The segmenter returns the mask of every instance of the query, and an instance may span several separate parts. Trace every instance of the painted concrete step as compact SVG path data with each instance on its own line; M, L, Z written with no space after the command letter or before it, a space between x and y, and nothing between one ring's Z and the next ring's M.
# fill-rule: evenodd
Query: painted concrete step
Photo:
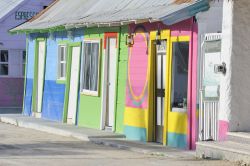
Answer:
M219 159L248 164L250 164L250 144L238 143L240 142L227 141L219 142L212 141L208 142L197 142L196 145L196 156L200 158L204 158Z
M176 158L186 160L195 160L195 152L193 151L182 150L164 146L160 144L154 143L149 143L134 141L126 140L124 134L117 134L112 132L104 131L82 127L78 127L73 125L69 125L65 124L46 120L32 117L27 117L20 114L0 114L0 122L15 125L19 127L22 127L36 130L54 134L58 135L67 136L73 137L85 141L89 141L96 144L100 144L113 147L140 153L147 154L151 155L164 156L175 159Z
M58 122L51 121L33 117L30 117L24 116L20 114L0 114L0 122L6 123L14 125L21 127L28 128L36 130L45 132L59 135L64 136L69 136L85 141L90 141L91 139L100 138L125 138L125 135L111 132L107 132L102 130L93 129L84 127L80 127L73 125L65 124Z
M227 133L228 139L228 141L232 141L240 143L249 144L250 144L250 132L229 132Z

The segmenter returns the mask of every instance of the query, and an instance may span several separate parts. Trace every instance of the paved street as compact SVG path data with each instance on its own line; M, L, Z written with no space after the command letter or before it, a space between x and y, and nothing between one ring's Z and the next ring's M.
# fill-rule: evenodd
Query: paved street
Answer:
M79 141L73 138L64 137L40 132L34 130L21 128L11 125L0 123L0 136L1 140L0 147L0 166L13 166L17 165L24 166L33 166L58 165L62 166L87 165L95 165L100 166L104 165L113 166L117 165L121 166L138 165L149 166L162 165L169 166L174 165L181 166L188 165L227 166L233 166L232 163L222 161L210 160L180 159L180 160L164 157L145 155L137 153L110 147L92 144L88 142Z

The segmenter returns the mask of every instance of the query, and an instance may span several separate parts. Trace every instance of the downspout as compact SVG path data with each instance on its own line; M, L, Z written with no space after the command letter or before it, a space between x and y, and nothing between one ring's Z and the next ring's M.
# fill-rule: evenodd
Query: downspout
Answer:
M121 47L121 34L122 28L123 27L119 26L118 35L118 48L117 46L118 50L117 65L116 81L116 85L115 85L116 87L115 100L116 98L115 103L116 101L115 105L114 120L114 125L113 132L116 132L117 124L117 108L118 92L118 82L119 72L118 74L119 68L119 64L121 52L120 53Z
M25 68L24 79L24 83L23 88L24 86L23 93L23 101L22 110L22 114L24 114L25 104L26 90L27 76L27 72L28 58L28 52L29 44L28 46L29 42L28 37L29 34L26 34L26 53L25 57L26 55L25 60ZM29 115L30 117L30 114Z
M189 95L190 101L189 99L190 103L190 107L189 111L190 109L189 118L189 131L188 129L189 135L189 140L188 145L189 143L189 149L192 149L192 141L193 143L192 137L193 133L192 131L193 123L192 125L193 121L193 99L192 101L193 92L192 94L193 88L192 90L193 80L192 82L193 78L193 66L192 68L193 64L193 30L194 18L192 18L191 29L190 27L191 33L191 40L190 38L191 44L191 52L190 50L191 54L188 56L192 56L190 57L190 61L189 63L191 66L191 71L188 72L191 72L190 76L191 75L190 83L189 87L190 85L190 97Z

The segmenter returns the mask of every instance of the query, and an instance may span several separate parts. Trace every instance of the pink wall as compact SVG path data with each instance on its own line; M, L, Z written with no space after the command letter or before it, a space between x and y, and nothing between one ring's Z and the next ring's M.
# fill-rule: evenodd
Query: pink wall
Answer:
M218 125L219 123L219 141L223 141L227 139L227 133L229 130L229 122L228 121L220 120L219 121Z
M134 36L134 43L133 47L129 47L129 51L128 70L128 75L126 93L126 106L134 108L140 108L144 109L148 108L148 82L147 78L148 64L148 47L147 43L148 39L148 33L145 33L144 29L140 28L134 30L138 33Z

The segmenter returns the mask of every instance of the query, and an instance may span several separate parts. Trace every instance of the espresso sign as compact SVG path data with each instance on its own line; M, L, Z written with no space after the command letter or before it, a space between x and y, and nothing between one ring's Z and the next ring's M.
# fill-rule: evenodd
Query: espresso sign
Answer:
M37 12L31 11L16 11L15 14L15 20L27 20L31 18L37 14Z

